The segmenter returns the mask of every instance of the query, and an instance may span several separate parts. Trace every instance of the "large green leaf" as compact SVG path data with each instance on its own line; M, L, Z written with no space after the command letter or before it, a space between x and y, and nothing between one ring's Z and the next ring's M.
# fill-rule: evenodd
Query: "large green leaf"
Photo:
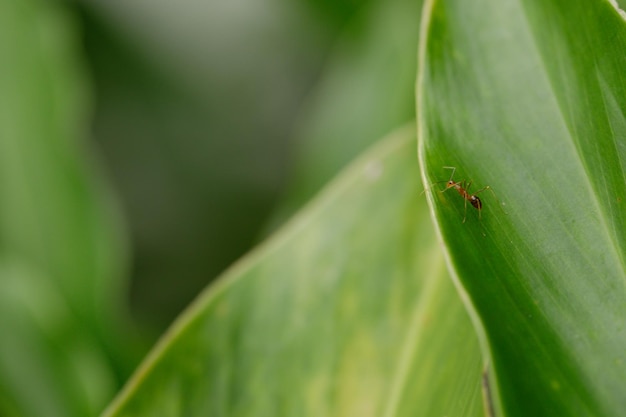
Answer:
M86 136L88 108L87 85L78 56L76 24L59 3L28 0L1 0L0 6L0 255L0 414L28 416L94 416L115 392L117 379L124 378L122 358L133 351L127 339L124 352L119 347L116 310L120 284L120 244L111 204L89 166L84 166L86 150L80 140Z
M418 83L418 121L420 128L420 156L426 182L447 181L451 172L443 166L457 166L454 181L473 180L472 191L490 184L496 194L485 191L479 195L484 205L480 214L468 203L466 219L463 198L453 189L439 194L445 184L433 185L429 196L439 231L446 244L448 263L465 290L482 325L480 334L485 353L491 355L491 386L496 408L508 416L621 416L626 408L626 293L625 289L626 219L626 25L623 17L608 1L508 0L435 0L428 3L421 48L421 65Z
M415 157L414 126L409 126L384 142L346 172L272 238L230 270L195 302L167 333L107 412L106 416L353 416L481 416L481 359L478 343L467 315L449 279L429 221L424 198L419 196L419 177Z

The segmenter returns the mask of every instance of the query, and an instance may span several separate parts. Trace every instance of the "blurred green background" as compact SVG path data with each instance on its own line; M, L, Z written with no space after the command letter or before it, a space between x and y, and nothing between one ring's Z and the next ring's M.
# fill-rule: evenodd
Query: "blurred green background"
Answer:
M0 415L95 415L109 402L157 338L194 297L231 264L278 227L367 146L413 118L417 38L421 1L241 0L126 1L118 0L0 0L0 333Z
M338 31L362 8L361 4L322 2L254 1L223 1L167 2L86 1L75 5L81 20L86 60L93 77L96 101L92 132L123 207L132 244L132 266L131 307L135 316L159 332L208 283L257 241L259 234L284 190L293 166L295 121L322 70L323 62Z
M361 1L212 0L208 2L188 0L182 2L150 1L87 1L71 4L80 23L86 61L93 80L96 104L93 119L93 134L125 214L132 247L131 307L135 316L158 332L208 283L297 208L365 146L413 117L413 85L419 3L405 1L377 2Z

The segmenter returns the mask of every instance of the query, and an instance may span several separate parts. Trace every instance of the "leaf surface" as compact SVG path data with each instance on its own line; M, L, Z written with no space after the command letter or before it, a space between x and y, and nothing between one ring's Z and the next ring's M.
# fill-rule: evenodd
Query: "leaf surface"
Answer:
M426 183L436 183L428 194L452 271L470 297L474 312L482 324L481 341L492 362L492 387L501 400L495 406L506 416L620 416L626 406L626 293L625 288L626 220L626 28L624 17L607 1L481 1L439 0L428 2L420 55L421 66L418 81L418 118L421 162ZM477 194L484 204L480 213L453 188L441 193L452 173L445 166L456 167L453 180L474 193L488 185L493 188Z
M189 308L164 337L104 416L191 416L195 415L270 416L434 416L481 416L481 359L478 343L468 317L445 270L420 190L414 146L414 126L410 125L391 137L346 171L278 233L224 275Z

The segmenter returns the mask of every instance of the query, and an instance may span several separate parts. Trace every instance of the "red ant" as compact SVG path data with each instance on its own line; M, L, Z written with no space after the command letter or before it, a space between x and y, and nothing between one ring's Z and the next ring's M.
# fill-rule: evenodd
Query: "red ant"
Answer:
M481 212L483 204L477 194L487 190L491 191L495 199L498 200L492 188L488 185L470 195L469 189L472 185L472 181L467 182L464 180L457 182L453 181L453 177L457 168L453 167L443 166L444 169L451 169L452 171L449 181L442 181L434 183L435 184L446 182L446 188L440 192L444 192L453 187L464 199L464 213L463 224L466 221L467 205L468 200L473 207L478 210L479 220L481 217Z

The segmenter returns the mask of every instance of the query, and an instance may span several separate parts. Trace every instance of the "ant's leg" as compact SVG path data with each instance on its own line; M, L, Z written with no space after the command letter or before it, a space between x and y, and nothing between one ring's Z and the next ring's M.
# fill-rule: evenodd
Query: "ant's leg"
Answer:
M464 182L463 180L462 187L465 191L464 202L464 215L463 222L464 224L466 220L467 210L467 203L469 195L469 190L472 184L472 181L469 181L469 183Z
M487 186L486 186L474 193L474 195L475 195L486 190L489 190L492 194L495 199L498 203L498 205L502 211L506 214L508 214L504 209L502 206L504 206L503 205L497 197L496 193L493 190L488 184Z
M447 169L451 169L452 171L451 176L448 182L451 181L452 181L455 171L456 171L456 167L445 166L442 168Z
M454 188L454 186L448 186L444 189L439 191L442 193L443 193L452 188ZM447 180L446 182L448 182Z
M478 207L477 206L478 212L479 222L481 226L481 232L484 237L486 237L487 236L484 230L484 227L481 220L482 220L482 206L480 203ZM486 189L490 189L489 185L485 187L472 194L472 196L477 196L475 195L485 190ZM469 185L468 188L469 190Z
M474 195L475 195L486 190L491 190L492 194L493 192L493 191L489 185L486 186L479 190L474 193Z
M467 199L464 199L464 217L462 223L465 223L466 219L467 209Z
M440 184L448 181L446 180L442 180L444 181L439 181L432 183L431 183L429 187L424 188L420 194L420 196L424 194L425 192L430 191L430 189L434 187L435 185ZM445 191L445 188L444 190L440 190L441 192Z
M484 237L488 236L486 235L484 226L482 222L480 220L479 223L481 227L481 232ZM479 208L479 221L480 219L480 211L481 211Z

